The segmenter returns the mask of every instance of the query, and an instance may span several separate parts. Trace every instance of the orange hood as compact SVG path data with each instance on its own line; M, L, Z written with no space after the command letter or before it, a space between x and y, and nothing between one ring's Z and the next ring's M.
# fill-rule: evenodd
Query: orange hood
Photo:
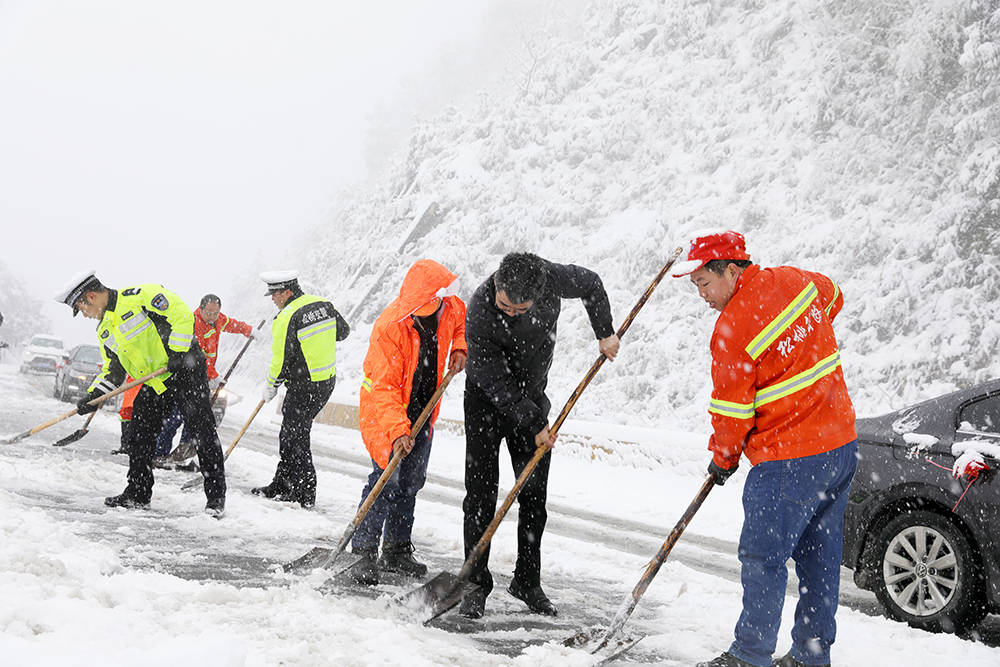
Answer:
M458 277L436 261L428 259L421 259L414 263L408 271L401 285L399 295L385 310L388 321L399 321L405 318L435 298L454 295L453 286Z

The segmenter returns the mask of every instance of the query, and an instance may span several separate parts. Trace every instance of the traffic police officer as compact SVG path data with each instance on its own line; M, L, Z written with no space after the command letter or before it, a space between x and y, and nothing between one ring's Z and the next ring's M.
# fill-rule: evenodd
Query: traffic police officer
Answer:
M330 302L319 297L305 294L298 285L298 271L271 271L260 274L267 285L267 293L280 311L272 322L272 358L262 396L264 402L273 399L282 383L287 389L282 409L283 420L279 435L279 461L272 482L266 486L253 488L252 493L276 500L297 502L306 509L315 505L316 475L310 447L311 423L330 397L335 384L336 342L346 338L350 330L348 324Z
M99 320L97 331L103 362L102 368L89 388L88 394L78 404L79 414L86 414L98 408L87 403L111 391L125 381L127 375L137 379L167 366L168 371L145 382L135 399L132 422L130 461L126 488L121 495L105 498L108 507L148 508L154 482L151 465L157 436L165 419L177 405L194 435L207 498L206 513L218 518L224 513L226 488L222 450L211 411L204 353L193 338L193 315L191 309L174 293L157 284L143 284L120 290L108 288L90 271L75 277L55 298L88 318Z

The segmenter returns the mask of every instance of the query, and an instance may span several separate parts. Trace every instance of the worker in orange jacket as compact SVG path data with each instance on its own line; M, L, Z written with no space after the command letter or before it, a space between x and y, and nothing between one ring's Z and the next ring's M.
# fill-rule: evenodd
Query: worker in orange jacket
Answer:
M221 333L236 333L251 339L254 335L252 326L229 316L221 312L221 300L217 295L210 293L203 296L198 307L194 311L194 336L204 353L209 384L209 391L214 393L219 384L219 374L215 367ZM161 467L174 467L165 460L170 451L175 434L183 420L179 410L175 410L166 420L157 440L154 465ZM186 426L182 432L179 444L170 457L175 461L183 461L196 455L196 449Z
M362 503L383 473L393 453L402 449L406 454L352 537L352 551L363 556L351 570L358 582L371 585L379 583L379 569L422 578L428 567L413 558L412 531L416 495L425 483L435 421L441 408L438 404L415 438L410 438L411 427L432 397L444 374L446 363L449 370L463 371L466 363L465 319L466 305L454 293L458 277L436 261L424 259L414 263L405 276L398 297L383 311L374 324L363 366L365 377L360 390L360 428L363 441L372 459L373 470L362 493ZM382 557L377 559L380 538L382 542Z
M703 299L719 314L711 339L713 389L709 410L712 421L710 474L720 486L734 473L743 454L753 465L743 489L744 521L739 547L744 606L728 651L698 667L799 667L803 665L830 665L830 647L835 640L844 513L856 465L857 447L853 407L847 391L832 322L844 304L838 285L822 274L785 266L764 269L750 261L743 236L733 230L701 233L691 243L687 257L672 268L673 276L688 275ZM785 594L788 558L794 558L800 586L790 651L772 664Z

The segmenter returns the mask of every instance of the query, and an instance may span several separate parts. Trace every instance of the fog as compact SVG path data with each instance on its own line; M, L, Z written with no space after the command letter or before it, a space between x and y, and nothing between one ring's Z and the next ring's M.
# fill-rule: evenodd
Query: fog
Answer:
M494 82L503 85L504 71L546 11L580 5L580 0L546 3L494 0L379 1L363 3L295 2L47 2L7 1L0 3L0 217L5 235L1 261L45 303L44 312L68 344L90 340L94 323L71 318L51 297L74 273L91 268L111 287L159 281L180 294L193 307L206 291L225 297L237 280L248 280L250 267L277 263L284 249L322 219L343 189L362 186L402 146L414 117L430 117L447 104L462 104Z

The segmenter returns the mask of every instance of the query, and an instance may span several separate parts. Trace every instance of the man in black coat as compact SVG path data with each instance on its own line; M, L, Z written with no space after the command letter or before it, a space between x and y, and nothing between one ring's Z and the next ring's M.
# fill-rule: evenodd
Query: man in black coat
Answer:
M554 444L547 421L551 405L545 391L555 344L557 322L563 297L582 299L603 355L613 361L620 345L614 332L608 296L597 273L574 265L555 264L529 253L512 253L504 257L498 270L477 289L469 303L466 321L468 357L465 409L466 451L464 517L464 543L467 558L495 515L498 491L500 441L506 440L515 475L520 474L539 446ZM544 455L528 479L518 497L518 557L509 593L525 602L532 611L555 616L557 611L540 586L540 547L547 516L545 507L550 454ZM481 618L494 583L488 568L489 552L487 548L469 579L480 586L464 599L459 613L470 618Z

